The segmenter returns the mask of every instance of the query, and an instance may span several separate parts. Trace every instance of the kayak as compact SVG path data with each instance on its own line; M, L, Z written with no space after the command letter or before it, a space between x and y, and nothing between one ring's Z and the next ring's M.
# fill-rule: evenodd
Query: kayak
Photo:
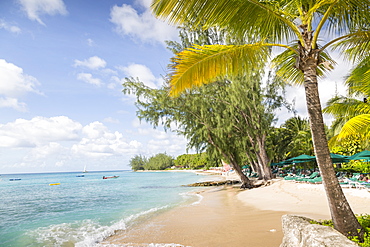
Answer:
M103 176L103 179L118 178L120 176L111 176L109 177Z
M55 185L60 185L60 183L53 183L48 185L52 186Z

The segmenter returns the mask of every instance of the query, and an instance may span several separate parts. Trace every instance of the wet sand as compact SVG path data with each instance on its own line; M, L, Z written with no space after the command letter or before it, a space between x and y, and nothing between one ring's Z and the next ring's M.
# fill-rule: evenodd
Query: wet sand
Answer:
M201 193L204 197L202 201L198 204L179 207L162 214L152 219L144 225L139 225L130 230L121 232L107 239L103 244L109 244L133 246L147 246L151 243L170 244L177 244L185 246L200 247L220 247L224 246L243 247L247 246L252 247L272 247L279 246L283 237L281 227L281 217L285 212L263 211L244 205L236 196L241 190L229 187L224 189L212 189Z

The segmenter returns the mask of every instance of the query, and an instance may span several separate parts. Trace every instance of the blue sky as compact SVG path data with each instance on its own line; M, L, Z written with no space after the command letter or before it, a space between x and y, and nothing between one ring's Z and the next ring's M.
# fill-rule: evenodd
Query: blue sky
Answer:
M160 129L154 129L146 123L140 123L136 116L133 98L122 94L122 83L125 77L137 77L147 85L156 88L162 84L162 75L166 75L166 68L172 53L166 49L165 40L177 40L177 30L152 16L149 8L151 0L118 1L114 0L1 0L0 6L0 173L44 172L57 171L81 171L86 164L88 170L104 170L129 169L128 162L134 155L141 154L148 157L163 152L175 156L185 153L186 140L171 133L166 133ZM341 83L349 65L341 62L321 86L323 103L337 91L345 92ZM303 88L289 88L287 92L289 100L296 99L296 107L300 115L306 117L306 111ZM280 111L279 115L282 120L292 116Z

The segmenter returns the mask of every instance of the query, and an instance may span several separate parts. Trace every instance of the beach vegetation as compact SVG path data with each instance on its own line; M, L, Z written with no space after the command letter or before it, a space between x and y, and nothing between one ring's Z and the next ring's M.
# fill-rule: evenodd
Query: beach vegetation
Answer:
M130 159L129 164L130 167L131 165L131 169L135 171L141 170L145 170L145 166L148 161L146 157L141 155L135 155L134 157Z
M267 136L275 119L274 110L284 104L284 98L278 93L283 84L277 79L272 71L265 74L265 67L261 62L259 67L255 67L250 70L232 77L220 77L216 83L190 90L185 93L180 97L174 98L168 95L169 86L167 80L161 89L153 89L146 86L141 82L133 78L126 78L123 93L136 95L136 105L138 109L137 113L138 117L150 123L155 127L161 124L167 130L173 130L187 138L189 148L193 148L200 152L206 151L209 156L222 160L231 165L241 178L243 187L252 187L251 182L243 172L241 166L248 164L258 173L260 179L268 180L272 178L270 159L267 153ZM183 26L180 30L182 43L172 41L168 43L172 51L179 52L195 42L201 45L216 42L242 42L229 39L227 35L216 29L204 30L200 28L189 29Z
M163 170L171 168L174 164L174 159L172 156L168 155L165 153L159 153L149 158L147 163L144 166L145 170Z
M177 156L175 160L174 161L174 165L176 168L195 169L207 169L210 167L215 167L219 166L222 162L218 159L216 160L212 160L212 158L205 152L201 152L203 153L191 154L185 154Z
M259 63L264 63L268 49L275 48L279 53L273 60L273 65L278 69L277 74L287 82L304 85L306 96L306 102L316 158L322 177L335 229L347 236L357 236L361 241L363 236L363 230L344 195L337 178L331 159L323 118L318 88L318 79L334 67L335 63L330 57L328 48L336 49L343 52L347 51L352 62L367 54L360 51L366 44L366 39L370 34L369 28L370 18L368 0L324 0L320 1L314 0L267 1L251 0L242 1L232 0L153 0L152 5L153 12L156 16L173 24L178 25L189 21L195 25L200 24L207 28L216 26L226 30L237 37L247 38L250 43L238 45L195 45L177 54L171 67L169 92L173 96L181 97L182 93L192 88L218 81L218 78L225 76L236 76L250 68L259 67Z
M355 161L349 161L351 162L341 164L340 168L336 168L336 170L342 172L346 172L347 174L358 173L362 173L367 174L365 173L370 173L370 164L369 162Z
M356 236L354 237L350 236L349 239L357 243L359 246L364 247L370 247L370 215L366 214L362 214L364 215L356 215L357 218L360 224L364 230L364 239L360 241L358 237ZM317 221L315 220L311 220L310 223L313 224L317 224L332 227L334 227L333 222L332 220L321 220Z
M278 156L272 161L277 163L283 160L301 155L301 154L314 155L314 153L311 133L308 119L306 119L296 116L286 120L281 126L270 133L268 139L274 143L270 146L273 148L273 152Z
M367 148L370 148L369 135L368 137L369 132L367 120L361 123L356 122L361 118L367 118L367 116L370 112L370 104L361 100L355 98L354 95L363 93L358 91L355 86L349 86L348 90L352 94L349 96L336 96L332 98L327 102L327 106L323 110L323 112L334 117L334 120L331 127L333 137L331 138L329 143L330 147L340 146L344 146L348 148L349 152L353 154ZM361 128L357 127L361 125Z
M366 146L369 147L370 109L370 99L368 99L370 92L370 35L367 31L361 35L352 37L348 37L350 45L343 41L338 45L346 47L346 55L348 58L356 61L356 66L351 70L350 74L346 79L345 83L348 87L347 96L337 95L329 100L324 112L334 116L335 120L333 124L336 133L335 140L339 142L348 137L360 135Z
M134 157L130 159L129 165L130 165L133 171L146 170L163 170L171 168L174 164L174 157L170 156L165 153L160 153L155 155L148 158L144 156L140 155L135 155Z
M254 101L247 97L241 97L240 93L247 94L248 90L239 90L244 84L235 80L231 83L227 81L221 81L215 84L200 88L187 94L177 98L170 98L166 88L156 89L152 89L144 85L143 83L132 78L127 78L127 81L123 84L125 93L132 93L136 95L137 99L136 104L138 108L138 117L150 123L154 126L162 125L167 129L172 129L181 135L184 135L188 140L188 147L193 148L201 152L206 152L212 157L216 157L220 160L222 159L231 165L240 174L245 185L251 186L251 183L242 171L241 166L245 164L253 164L261 176L265 170L270 168L266 151L264 139L267 135L267 131L272 127L256 122L245 122L254 116L256 120L262 118L264 122L265 120L273 121L273 115L264 115L262 108L256 106L262 102ZM261 154L266 154L265 163L265 168L261 169L259 164L263 164L258 157ZM247 110L250 106L260 110L249 115ZM258 94L254 92L248 92L252 95L255 95L254 100L258 97L263 98L262 94ZM271 178L270 169L266 173L267 179ZM259 83L256 76L252 78L254 83ZM260 138L255 138L262 133ZM239 93L236 98L235 92ZM266 128L263 133L263 128Z
M329 142L329 146L332 153L340 154L342 155L351 156L364 150L366 148L363 144L363 140L360 135L352 135L354 136L349 136L341 140L340 142L336 141L336 139L334 136Z

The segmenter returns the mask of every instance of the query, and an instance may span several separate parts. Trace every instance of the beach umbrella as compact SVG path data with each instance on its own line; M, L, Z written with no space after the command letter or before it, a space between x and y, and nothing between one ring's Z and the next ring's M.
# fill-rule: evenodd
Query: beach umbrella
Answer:
M291 158L285 161L286 162L297 163L312 162L316 160L316 157L315 156L305 155L307 154L303 154L301 155L300 155L296 157Z
M331 158L333 163L340 163L349 162L349 161L348 158L347 160L348 156L346 156L338 154L330 153Z
M283 162L275 163L272 162L270 165L271 166L276 166L285 165L281 163Z
M353 155L347 158L349 160L366 160L368 163L370 160L370 151L366 150L365 150L361 152Z

